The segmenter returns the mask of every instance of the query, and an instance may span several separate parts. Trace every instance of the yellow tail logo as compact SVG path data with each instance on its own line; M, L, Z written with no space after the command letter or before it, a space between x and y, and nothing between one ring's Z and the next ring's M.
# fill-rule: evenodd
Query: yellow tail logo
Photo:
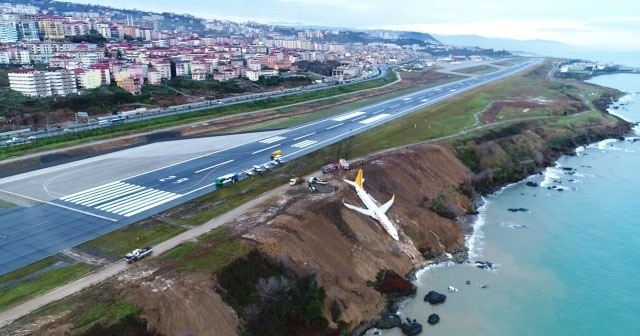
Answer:
M363 177L363 173L362 169L359 169L358 173L354 182L357 185L361 188L363 188L363 182L364 178Z

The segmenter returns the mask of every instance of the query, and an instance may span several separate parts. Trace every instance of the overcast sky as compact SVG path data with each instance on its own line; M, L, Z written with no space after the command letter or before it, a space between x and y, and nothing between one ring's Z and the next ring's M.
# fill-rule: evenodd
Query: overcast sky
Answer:
M133 1L113 0L66 0L71 2L99 4L112 7L163 12L187 13L201 18L230 20L238 22L255 21L263 23L286 24L295 23L336 27L363 28L379 28L416 31L439 35L477 35L486 37L525 40L538 39L556 41L591 49L640 51L640 1L622 0L478 0L257 0L137 0Z

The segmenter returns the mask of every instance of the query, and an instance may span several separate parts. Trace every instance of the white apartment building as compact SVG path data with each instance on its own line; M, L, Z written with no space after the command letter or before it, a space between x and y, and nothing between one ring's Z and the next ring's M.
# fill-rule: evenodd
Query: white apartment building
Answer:
M35 97L64 96L73 93L77 93L76 78L74 73L65 69L56 68L52 68L45 70L38 70L31 68L23 68L9 73L8 75L11 89L22 93L27 96Z
M96 25L96 29L103 37L108 39L112 37L111 32L111 28L109 24L101 23L97 23Z
M77 74L78 86L82 89L93 89L102 86L102 74L100 70L86 70L81 72Z

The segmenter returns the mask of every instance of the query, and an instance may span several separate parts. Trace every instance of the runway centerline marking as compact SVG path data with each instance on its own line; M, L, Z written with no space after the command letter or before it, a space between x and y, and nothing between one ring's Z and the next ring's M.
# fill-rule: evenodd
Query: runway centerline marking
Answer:
M278 144L268 147L262 149L251 153L253 155L254 155L261 152L277 147L281 146L281 144Z
M201 169L195 172L197 174L203 171L209 170L215 168L219 166L233 162L235 160L231 159L233 160L224 161L226 162L219 163L215 165Z

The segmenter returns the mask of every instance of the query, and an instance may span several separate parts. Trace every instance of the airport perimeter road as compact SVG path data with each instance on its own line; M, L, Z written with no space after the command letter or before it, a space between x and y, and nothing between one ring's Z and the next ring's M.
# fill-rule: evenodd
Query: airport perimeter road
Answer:
M167 151L171 144L161 143L155 150L155 156L119 158L105 166L102 156L87 162L80 161L63 169L52 169L51 174L42 174L38 171L0 179L0 193L35 205L0 210L0 260L6 261L0 265L1 275L94 238L216 190L216 178L230 174L237 174L256 166L271 166L270 152L279 149L283 151L283 159L288 160L302 156L318 149L469 90L519 71L538 62L530 61L488 74L468 78L452 83L412 93L297 127L267 134L252 140L235 140L231 137L212 138L208 141L222 141L225 145L215 150L201 150L195 155ZM187 139L173 143L185 151L190 151Z

